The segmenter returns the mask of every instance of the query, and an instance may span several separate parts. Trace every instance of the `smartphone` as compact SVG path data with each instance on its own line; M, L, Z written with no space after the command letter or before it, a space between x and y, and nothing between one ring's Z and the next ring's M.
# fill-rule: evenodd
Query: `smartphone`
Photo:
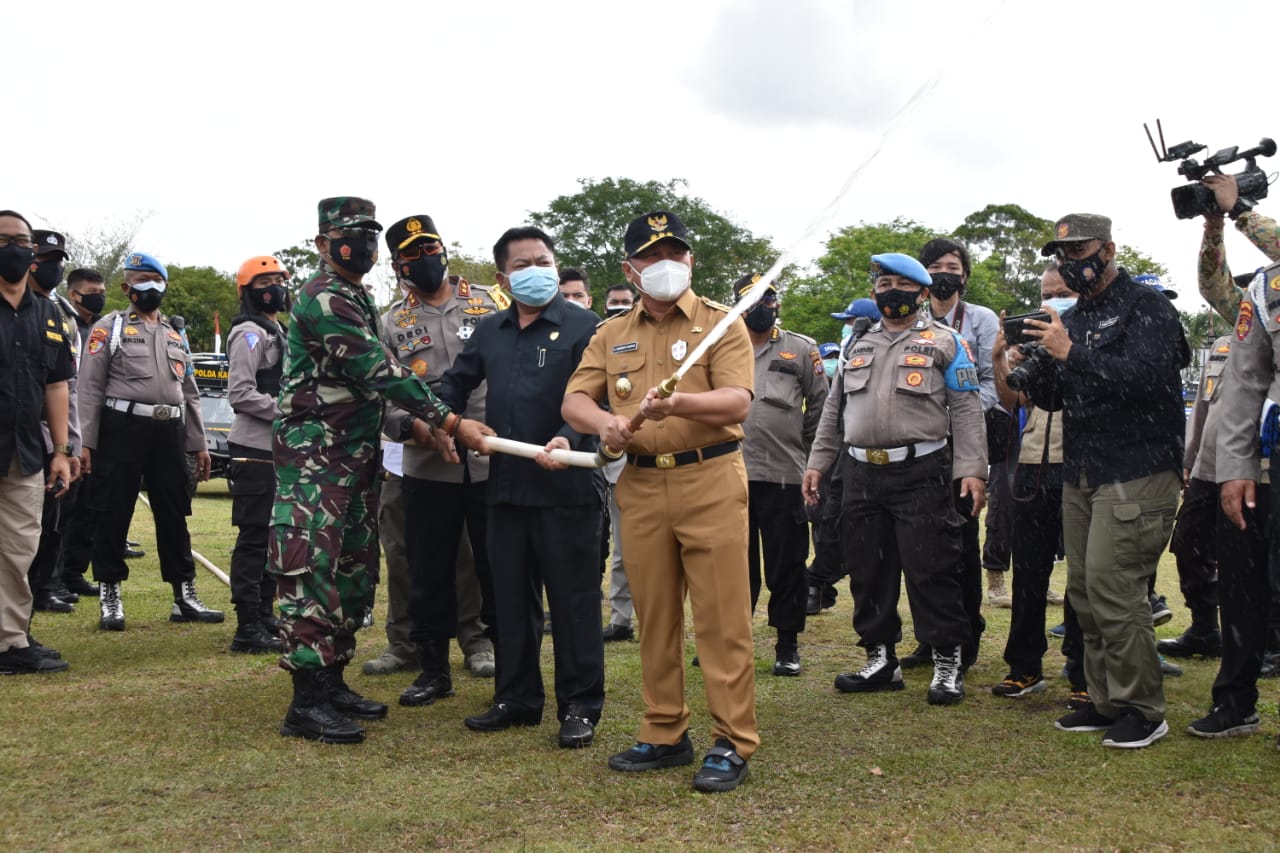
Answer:
M1044 311L1037 311L1005 318L1003 326L1006 342L1011 346L1031 342L1038 342L1038 339L1026 334L1025 320L1032 319L1047 323L1052 321L1050 315Z

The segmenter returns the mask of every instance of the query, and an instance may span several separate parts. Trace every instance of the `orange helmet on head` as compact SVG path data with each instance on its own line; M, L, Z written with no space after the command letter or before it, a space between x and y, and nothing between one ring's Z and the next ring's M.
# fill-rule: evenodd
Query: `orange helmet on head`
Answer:
M249 259L242 264L236 276L236 282L238 290L247 287L258 275L277 273L283 275L286 280L290 278L290 273L277 258L270 256L258 256Z

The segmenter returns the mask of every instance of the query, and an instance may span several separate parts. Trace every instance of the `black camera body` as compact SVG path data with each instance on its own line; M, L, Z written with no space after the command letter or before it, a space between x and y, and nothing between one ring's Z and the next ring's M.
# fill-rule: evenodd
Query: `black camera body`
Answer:
M1037 373L1046 368L1053 360L1052 356L1039 343L1024 343L1021 350L1026 354L1026 360L1008 373L1005 380L1007 386L1016 393L1023 393Z
M1027 334L1024 321L1030 319L1048 323L1052 321L1050 315L1044 311L1036 311L1023 314L1007 317L1003 324L1004 334L1008 345L1037 344L1038 339Z
M1256 162L1256 157L1272 157L1277 151L1276 141L1265 137L1253 148L1242 151L1236 146L1220 149L1201 163L1193 157L1208 146L1189 141L1165 149L1162 127L1156 120L1161 143L1158 149L1149 129L1144 123L1150 144L1159 162L1170 162L1181 159L1177 171L1191 183L1171 190L1171 198L1176 218L1188 219L1207 214L1227 214L1217 208L1213 191L1199 182L1209 173L1222 175L1224 166L1240 160L1245 161L1245 168L1235 175L1239 198L1251 206L1268 195L1268 178Z

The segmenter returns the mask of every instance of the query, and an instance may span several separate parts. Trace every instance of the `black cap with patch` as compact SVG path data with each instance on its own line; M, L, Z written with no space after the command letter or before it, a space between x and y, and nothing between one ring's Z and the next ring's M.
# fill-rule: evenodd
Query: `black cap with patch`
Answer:
M385 237L388 249L394 254L421 239L433 240L443 243L438 231L431 217L426 215L416 215L400 220L388 227L385 233Z
M676 214L669 211L656 211L634 219L629 224L624 235L624 256L629 259L662 239L672 239L684 246L686 250L691 250L686 227Z
M755 273L745 275L736 281L733 287L733 293L735 298L735 302L741 299L761 278L761 274ZM775 282L771 282L766 286L776 294L777 288Z
M66 239L64 235L54 231L37 229L32 232L32 238L36 257L44 257L54 254L61 254L63 260L70 259L66 249Z

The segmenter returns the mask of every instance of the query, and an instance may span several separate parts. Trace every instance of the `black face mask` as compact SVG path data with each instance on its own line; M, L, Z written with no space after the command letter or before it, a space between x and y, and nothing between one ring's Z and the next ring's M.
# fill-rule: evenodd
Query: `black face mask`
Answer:
M778 314L776 306L757 304L743 315L747 326L750 330L759 334L766 332L774 327Z
M910 292L896 289L880 292L875 292L874 297L877 306L883 316L892 319L902 319L910 316L918 310L918 303L919 291Z
M95 316L100 315L105 306L106 298L105 293L82 293L79 298L79 302L81 306Z
M447 271L447 255L443 252L431 255L424 255L414 260L398 262L397 269L400 279L428 295L436 293L444 283Z
M963 288L964 284L961 276L953 273L932 273L932 285L929 292L931 296L943 301L948 299Z
M631 310L631 306L618 306L606 309L606 317L609 318L625 313Z
M283 285L273 284L263 288L252 288L248 289L249 303L258 311L265 314L274 314L283 309L287 292Z
M146 290L139 290L131 288L129 296L130 300L140 312L149 313L158 309L164 297L164 293L160 291L152 289Z
M31 274L39 288L46 293L53 291L63 279L64 265L60 260L49 261L37 262L35 271Z
M1068 288L1077 293L1087 296L1096 289L1101 282L1108 264L1101 257L1101 248L1091 256L1081 259L1068 259L1061 261L1059 271Z
M370 271L378 259L378 246L376 233L370 229L366 238L333 238L329 240L329 255L334 264L344 270L358 276L362 276Z
M25 278L34 258L34 248L22 248L11 242L8 246L0 249L0 279L13 284L21 283Z

